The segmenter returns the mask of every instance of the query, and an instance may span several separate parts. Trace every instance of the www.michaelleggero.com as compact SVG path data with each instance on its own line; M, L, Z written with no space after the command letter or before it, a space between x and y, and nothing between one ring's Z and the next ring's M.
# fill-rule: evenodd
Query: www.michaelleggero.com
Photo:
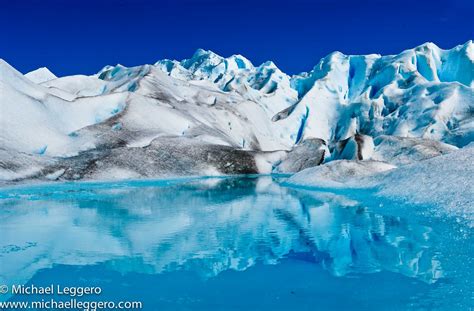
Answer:
M41 287L33 285L14 285L10 287L5 285L0 285L0 295L11 295L15 299L9 299L6 301L0 301L0 310L18 310L22 309L39 310L81 310L86 311L109 310L129 310L142 309L143 305L141 301L111 301L99 300L99 296L102 292L101 287L63 287L55 285L45 286ZM21 296L29 296L28 299L21 299ZM87 297L87 300L82 300Z
M40 301L12 301L0 302L0 310L32 309L35 310L52 310L65 309L89 311L105 310L122 309L129 310L142 308L142 303L135 301L122 301L118 302L108 301L82 301L75 299L71 299L67 301L51 299L43 299Z

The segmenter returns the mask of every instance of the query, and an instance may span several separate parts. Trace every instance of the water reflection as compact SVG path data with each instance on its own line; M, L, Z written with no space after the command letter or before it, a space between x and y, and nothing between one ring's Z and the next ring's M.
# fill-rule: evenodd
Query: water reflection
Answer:
M437 237L429 227L414 224L402 218L375 214L359 203L338 195L320 192L298 191L281 187L269 177L196 180L184 183L123 185L90 184L50 186L2 191L4 199L0 200L0 284L24 284L40 270L58 264L82 266L108 262L109 269L123 273L134 272L153 274L174 271L190 271L204 278L211 278L226 270L244 271L257 263L276 264L284 258L296 258L317 264L335 276L391 271L429 283L435 282L443 276L443 267L433 247L436 243Z

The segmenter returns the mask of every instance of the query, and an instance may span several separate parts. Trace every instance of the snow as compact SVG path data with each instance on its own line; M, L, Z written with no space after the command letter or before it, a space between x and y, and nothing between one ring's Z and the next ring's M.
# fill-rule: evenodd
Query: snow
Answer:
M426 139L401 137L382 135L375 139L375 147L372 159L380 161L384 161L398 166L412 163L448 153L458 149L457 147L440 142Z
M2 111L0 118L1 129L0 140L2 147L29 153L42 153L53 156L75 153L81 150L81 146L76 144L74 139L67 134L112 117L125 108L126 94L113 94L89 98L79 98L71 102L59 97L49 92L48 88L35 84L27 79L12 67L0 60L0 111Z
M33 71L26 73L25 76L26 77L33 82L37 84L38 84L52 80L57 79L57 75L56 77L49 69L45 67L41 67Z
M462 147L472 139L473 79L474 65L472 57L473 42L469 41L450 50L441 50L433 44L426 44L411 50L407 50L398 55L382 56L378 55L356 56L348 56L341 53L334 53L322 59L312 71L292 77L291 84L298 92L299 100L297 106L305 106L305 109L294 109L293 114L304 115L306 107L310 111L310 115L305 125L304 138L315 137L322 138L329 142L342 140L357 133L375 136L382 134L436 139Z
M51 180L57 180L60 176L64 174L65 170L66 169L60 169L56 171L49 174L45 176L46 179Z
M59 78L41 83L41 85L47 87L51 90L52 89L57 89L62 90L71 94L75 97L82 96L98 96L106 92L107 88L107 82L104 81L92 76L78 75L73 75Z
M42 155L21 153L14 150L7 150L0 148L0 182L5 182L19 180L26 178L33 178L41 173L41 170L47 165L54 165L55 161Z
M16 169L15 171L4 169L0 169L0 181L12 181L33 176L41 172L41 166L30 166L30 167L22 169Z
M259 154L255 155L255 160L259 173L264 174L270 174L274 171L275 167L275 165L279 163L284 159L287 157L287 153L283 151L278 151L274 152L271 152Z
M106 170L101 171L94 175L94 179L101 180L118 180L133 179L137 179L141 177L141 175L133 171L125 169L118 167L113 167Z
M474 176L474 147L466 147L446 154L419 161L396 168L395 166L387 163L375 161L333 161L321 166L306 169L294 175L287 180L286 185L321 188L364 188L375 189L377 195L416 204L426 204L435 207L433 212L443 216L459 217L467 221L474 228L474 186L472 182L472 176Z
M360 178L372 175L396 168L396 166L387 163L376 161L362 161L336 160L320 166L308 168L294 175L287 180L285 184L296 186L326 188L341 188L354 186L361 187L364 186L359 182Z
M260 172L295 172L306 167L319 164L320 157L325 161L340 159L376 159L399 165L446 153L453 149L446 144L462 147L474 140L473 97L473 42L469 41L449 50L443 50L430 43L392 55L363 55L353 56L335 52L325 57L309 72L290 76L281 71L274 62L268 61L256 66L242 55L220 56L210 51L199 49L191 58L183 60L161 60L152 65L144 65L129 68L121 65L106 66L94 76L78 75L56 78L44 67L24 76L4 61L0 60L0 147L5 150L40 155L44 161L53 157L66 158L86 152L92 158L99 152L120 147L142 149L148 148L154 140L166 137L190 139L203 146L217 146L252 152ZM371 140L385 136L443 142L447 145L402 142L373 144ZM323 140L326 146L322 157L307 150L298 155L297 147L313 140ZM267 155L273 152L284 155L275 160Z
M437 207L436 212L442 215L446 215L459 217L468 221L471 227L474 227L474 185L472 181L474 174L474 148L463 148L459 150L423 161L416 162L409 165L403 166L384 175L378 176L370 181L377 185L379 195L397 199L403 199L411 203L418 204L429 204Z
M225 59L210 51L198 50L192 58L180 62L167 60L157 62L157 66L172 76L187 81L198 81L207 80L226 92L237 92L245 98L256 102L270 112L274 112L274 120L281 123L288 117L293 127L285 129L292 132L293 143L309 138L322 138L330 144L359 133L374 136L382 134L430 138L461 146L472 141L473 129L471 114L473 103L473 42L469 41L450 50L443 50L430 43L405 51L398 55L382 56L378 55L350 56L335 52L322 59L312 71L291 77L283 73L270 61L256 67L249 62L240 67L235 63L236 55ZM276 115L294 105L288 113Z

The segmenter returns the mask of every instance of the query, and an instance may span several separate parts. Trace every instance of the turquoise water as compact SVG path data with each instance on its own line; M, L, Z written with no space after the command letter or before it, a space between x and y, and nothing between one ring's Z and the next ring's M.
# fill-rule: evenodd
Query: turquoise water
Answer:
M84 296L76 299L95 301L141 301L145 310L468 310L473 307L473 256L472 229L454 219L441 219L431 215L428 207L403 205L373 197L368 193L295 189L282 186L283 177L249 177L189 179L110 183L70 183L16 187L0 189L0 284L12 285L101 287L101 294ZM9 292L0 296L0 301L35 301L51 297L43 295L13 295ZM55 299L70 299L56 294Z

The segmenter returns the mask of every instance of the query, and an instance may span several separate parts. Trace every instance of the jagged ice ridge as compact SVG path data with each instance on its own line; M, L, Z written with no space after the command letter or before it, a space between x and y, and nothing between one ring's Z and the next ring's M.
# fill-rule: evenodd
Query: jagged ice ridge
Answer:
M442 50L431 42L395 55L368 55L352 56L335 52L323 58L311 71L292 76L285 74L272 61L255 66L243 56L235 55L225 58L209 51L199 49L189 60L161 60L154 64L128 68L120 65L105 67L94 76L77 75L58 78L45 67L23 75L4 61L0 60L0 180L18 180L28 178L71 179L103 179L134 178L183 175L206 175L248 173L294 172L336 159L375 159L397 164L427 158L467 145L473 141L474 81L474 49L472 40L448 50ZM385 137L398 137L395 142Z

